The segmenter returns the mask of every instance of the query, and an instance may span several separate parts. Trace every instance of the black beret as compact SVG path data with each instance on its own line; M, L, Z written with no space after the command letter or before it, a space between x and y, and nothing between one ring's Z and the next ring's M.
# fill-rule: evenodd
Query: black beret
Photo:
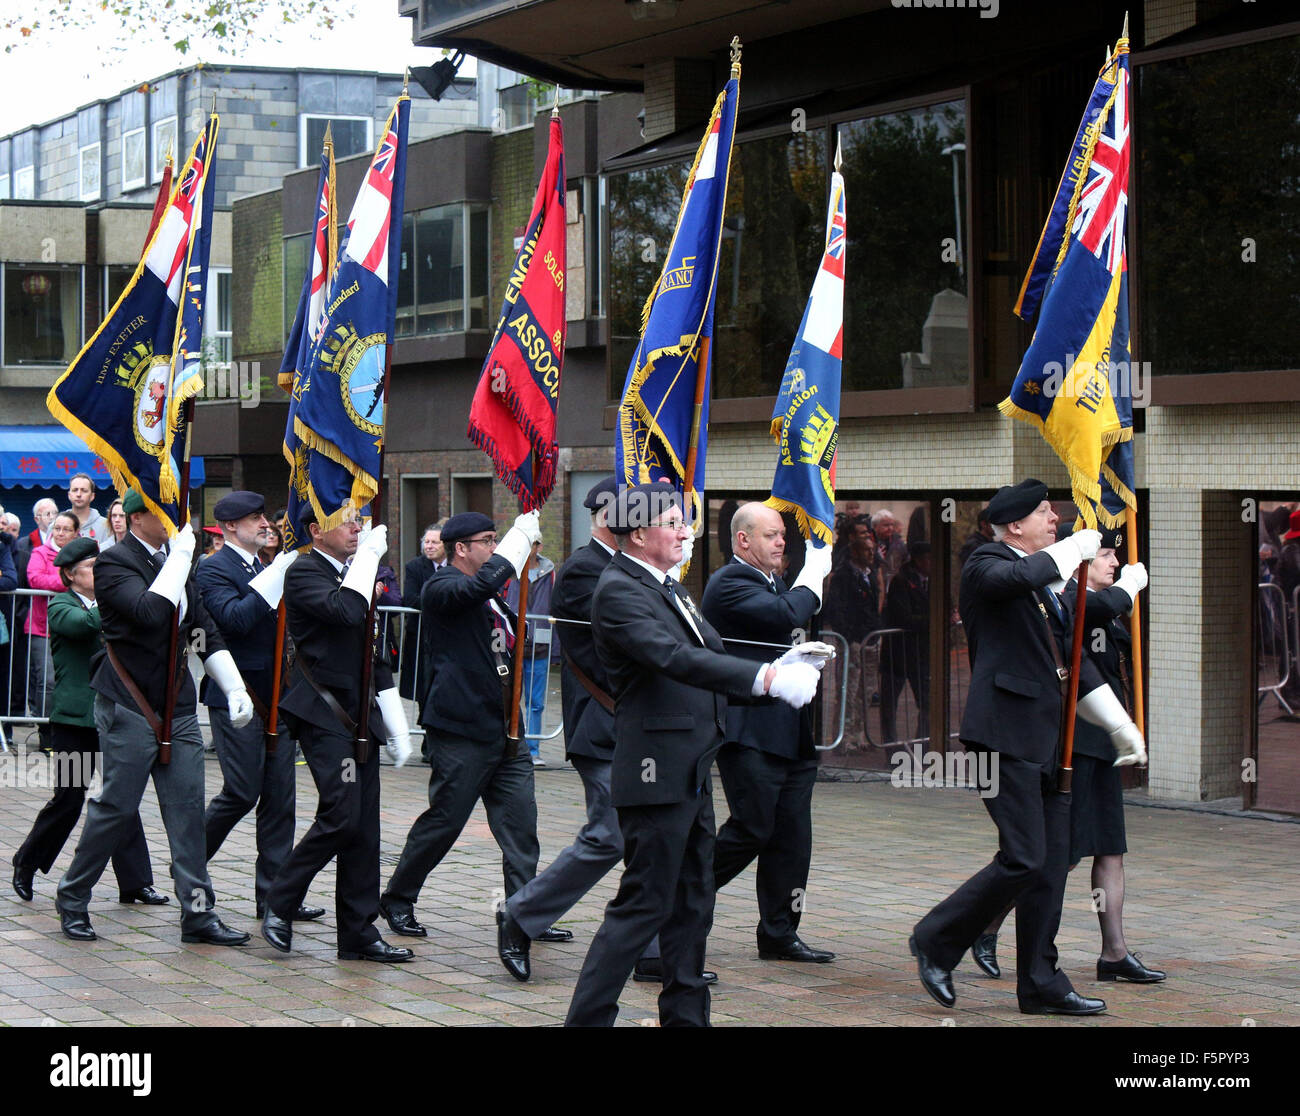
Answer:
M611 474L598 482L589 490L583 502L584 507L593 512L601 510L616 499L618 491L618 477Z
M680 497L672 483L662 481L629 486L621 492L607 516L609 530L616 535L630 534L634 529L647 527L671 508L681 506Z
M464 512L452 516L446 521L441 530L441 541L445 544L452 544L484 531L496 530L494 520L483 514L476 512Z
M97 541L89 537L78 537L60 548L54 559L54 566L59 567L70 566L98 554L99 548Z
M146 505L142 496L136 489L132 489L127 492L123 498L123 513L128 516L137 512L145 512L149 510Z
M216 503L213 509L213 518L219 523L234 521L252 515L264 512L265 502L263 497L250 491L237 490L231 492Z
M1018 521L1033 513L1048 496L1048 487L1043 482L1030 478L1016 485L1002 487L990 500L987 510L987 517L990 524L1000 525Z

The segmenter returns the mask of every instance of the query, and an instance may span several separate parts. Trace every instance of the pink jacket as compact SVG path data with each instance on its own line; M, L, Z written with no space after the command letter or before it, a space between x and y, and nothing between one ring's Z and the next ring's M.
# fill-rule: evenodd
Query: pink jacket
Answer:
M28 588L45 590L62 591L66 588L54 563L56 551L49 543L43 543L31 552L26 573ZM23 629L29 634L41 637L48 637L47 618L48 597L31 597L30 607Z

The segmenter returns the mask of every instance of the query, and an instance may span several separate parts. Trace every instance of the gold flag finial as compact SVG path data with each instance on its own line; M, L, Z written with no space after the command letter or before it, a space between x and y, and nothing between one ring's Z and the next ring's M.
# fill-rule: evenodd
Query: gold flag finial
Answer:
M836 148L834 158L834 168L837 174L841 172L842 164L842 154L841 137L838 128L836 130Z
M552 118L557 118L559 115L559 97L560 89L557 81L554 87L554 96L553 105L551 113Z
M323 139L323 147L332 147L332 122L327 120L327 124Z
M171 165L173 162L173 138L169 135L164 161L164 165Z
M402 92L403 96L407 94L410 74L410 67L406 66L404 73Z
M1129 14L1126 10L1121 38L1127 40L1129 36L1128 26L1129 24Z
M730 45L730 55L732 76L737 78L740 76L742 47L738 36L733 36Z

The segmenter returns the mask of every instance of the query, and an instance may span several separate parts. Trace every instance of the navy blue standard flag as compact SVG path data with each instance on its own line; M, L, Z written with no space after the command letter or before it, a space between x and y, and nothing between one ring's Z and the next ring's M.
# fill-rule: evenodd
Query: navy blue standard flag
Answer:
M843 178L837 169L832 176L824 254L790 354L772 416L771 431L780 448L769 506L795 514L805 538L817 538L825 545L833 545L835 465L840 403L843 335L843 305L846 247L846 210Z
M627 485L666 477L684 493L687 515L697 517L705 479L712 339L719 250L738 100L739 62L733 62L731 79L718 97L688 178L674 236L664 258L664 267L644 306L641 338L628 370L618 414L615 473Z
M328 284L323 320L306 361L298 366L294 394L294 433L308 449L340 466L339 471L313 470L308 492L321 528L329 531L348 516L365 508L378 491L385 423L387 350L393 338L400 259L401 230L410 98L403 93L390 114L351 211L336 270ZM346 478L346 493L339 484L324 484L328 477Z
M141 492L147 506L175 532L186 516L179 508L181 465L176 455L183 402L204 389L201 364L204 309L215 178L211 171L219 120L214 114L194 145L133 276L103 322L50 391L46 403L52 415L102 457L120 494L133 487Z

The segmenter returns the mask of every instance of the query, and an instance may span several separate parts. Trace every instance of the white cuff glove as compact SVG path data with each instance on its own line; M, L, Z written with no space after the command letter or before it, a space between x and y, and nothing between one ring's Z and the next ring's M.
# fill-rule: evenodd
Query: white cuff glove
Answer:
M351 589L362 596L369 605L373 597L379 561L387 549L386 525L378 525L360 535L356 552L342 582L343 588Z
M229 715L233 728L241 728L251 721L254 711L253 705L241 675L229 651L221 650L210 654L203 664L205 672L218 686L227 698Z
M1136 603L1137 594L1148 585L1148 576L1145 566L1141 563L1134 563L1123 567L1115 584L1127 594L1130 600L1130 611L1133 603Z
M821 671L826 663L834 659L836 653L833 646L823 642L811 641L796 645L782 655L773 665L778 667L792 663L806 663Z
M1077 713L1087 721L1101 728L1109 734L1118 756L1116 766L1132 764L1146 764L1145 748L1141 735L1118 699L1108 685L1102 685L1078 699Z
M522 577L524 567L532 549L533 544L541 540L538 512L534 510L518 516L510 530L501 539L496 547L495 554L506 558L513 568L517 577Z
M666 574L680 583L683 571L690 563L693 553L694 536L692 534L682 541L683 556L681 561L670 567Z
M816 693L820 675L816 668L803 661L775 665L775 675L768 691L770 695L779 699L796 709L800 709L812 701Z
M410 741L409 728L398 690L394 686L379 693L376 698L384 723L387 735L387 749L395 767L402 767L412 754L412 747Z
M1085 529L1077 532L1068 537L1045 548L1043 552L1051 556L1057 567L1060 577L1067 581L1076 574L1078 565L1084 561L1092 561L1100 548L1101 536L1098 531Z
M250 580L249 587L264 599L271 609L277 609L282 597L285 576L289 567L298 557L297 550L278 553L269 566Z
M147 590L163 597L174 605L179 605L189 576L195 545L195 540L192 525L186 522L169 542L169 552L161 569Z
M817 544L811 538L805 542L805 562L792 588L806 587L817 596L819 612L823 597L823 584L831 569L832 548L823 544Z

